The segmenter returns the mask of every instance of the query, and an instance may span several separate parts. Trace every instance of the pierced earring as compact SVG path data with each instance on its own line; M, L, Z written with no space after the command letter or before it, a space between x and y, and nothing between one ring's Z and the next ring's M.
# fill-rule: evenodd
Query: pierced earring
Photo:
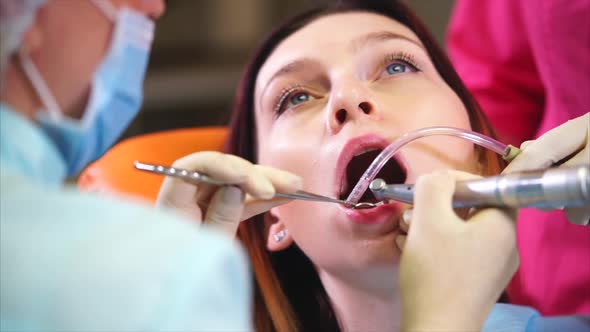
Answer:
M286 235L286 231L284 230L282 230L273 235L275 242L279 242L283 240L283 239Z
M403 213L401 218L404 223L408 225L410 224L412 217L413 210L411 209L406 209Z

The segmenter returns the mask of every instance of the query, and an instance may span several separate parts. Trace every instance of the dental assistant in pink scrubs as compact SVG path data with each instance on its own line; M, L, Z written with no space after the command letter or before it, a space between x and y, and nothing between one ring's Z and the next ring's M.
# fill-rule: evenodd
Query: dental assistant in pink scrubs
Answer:
M449 27L448 46L451 57L459 74L479 102L503 141L517 146L526 140L535 139L549 130L590 111L590 0L457 0ZM545 212L529 209L521 211L518 222L518 242L521 260L520 268L507 289L511 303L533 306L544 315L590 314L590 227L575 225L567 221L562 211Z

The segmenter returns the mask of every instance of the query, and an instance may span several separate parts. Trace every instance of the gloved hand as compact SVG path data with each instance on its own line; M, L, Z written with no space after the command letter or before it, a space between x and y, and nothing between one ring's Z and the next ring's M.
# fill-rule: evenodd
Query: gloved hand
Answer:
M192 219L219 229L233 237L236 234L239 222L266 211L273 207L289 202L291 199L279 198L273 198L275 190L285 193L293 193L303 187L301 178L290 173L265 166L255 165L237 156L210 151L193 153L174 162L173 166L203 173L234 186L225 186L221 187L204 184L195 184L171 177L166 177L160 189L157 200L157 207L172 208L180 211Z
M400 287L402 303L402 331L479 331L492 308L518 267L519 261L516 243L515 218L516 214L514 210L486 209L476 211L464 221L455 214L451 204L456 180L465 180L477 177L466 173L445 171L418 177L415 189L415 203L411 218L411 226L407 237L396 239L396 243L403 245L400 267Z
M570 165L590 164L590 150L589 146L590 134L590 112L582 116L569 121L549 131L537 139L524 142L521 146L521 152L505 169L502 173L508 173L526 170L546 168L556 163L563 162L561 166ZM569 208L563 209L569 221L576 224L587 225L590 221L590 206L585 207Z

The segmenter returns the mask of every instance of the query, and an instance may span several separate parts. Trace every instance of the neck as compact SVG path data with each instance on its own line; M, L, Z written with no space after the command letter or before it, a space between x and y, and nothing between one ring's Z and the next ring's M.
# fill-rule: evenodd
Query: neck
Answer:
M397 277L397 269L386 268L374 273L365 273L351 277L349 276L343 278L325 271L319 271L319 276L334 307L335 312L344 331L399 331L401 319L401 302Z

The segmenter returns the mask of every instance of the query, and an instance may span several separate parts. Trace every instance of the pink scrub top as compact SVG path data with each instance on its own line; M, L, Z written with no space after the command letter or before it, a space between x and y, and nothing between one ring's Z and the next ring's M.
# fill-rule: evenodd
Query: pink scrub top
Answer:
M459 74L481 105L502 141L518 146L522 141L536 138L552 128L590 111L590 0L457 0L451 20L447 42L451 57ZM512 303L532 306L545 315L590 314L590 227L571 225L560 211L547 212L525 209L520 212L517 228L521 265L506 291Z

